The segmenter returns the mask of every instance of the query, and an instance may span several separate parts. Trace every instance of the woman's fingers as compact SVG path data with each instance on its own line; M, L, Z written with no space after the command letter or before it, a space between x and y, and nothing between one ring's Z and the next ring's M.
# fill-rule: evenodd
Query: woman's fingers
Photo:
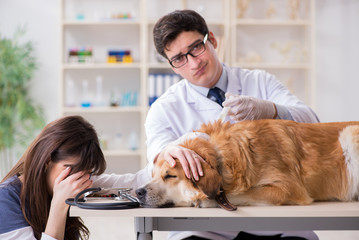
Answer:
M67 177L68 177L69 174L71 170L71 167L68 167L64 169L58 176L55 180L55 184L57 184L62 181Z

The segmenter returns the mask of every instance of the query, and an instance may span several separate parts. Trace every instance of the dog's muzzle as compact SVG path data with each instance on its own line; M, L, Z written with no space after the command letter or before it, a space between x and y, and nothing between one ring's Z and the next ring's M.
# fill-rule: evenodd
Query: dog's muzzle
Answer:
M147 188L140 188L135 191L135 192L139 201L142 207L153 208L173 207L174 207L174 203L170 200L163 202L161 197L156 195L151 197L148 193L146 189Z
M141 203L145 202L146 197L147 193L147 190L144 188L140 188L135 191L135 192L137 196L137 197Z

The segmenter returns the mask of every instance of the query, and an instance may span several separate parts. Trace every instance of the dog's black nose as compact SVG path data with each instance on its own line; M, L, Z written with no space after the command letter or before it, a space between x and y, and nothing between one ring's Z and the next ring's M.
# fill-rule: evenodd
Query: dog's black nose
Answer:
M140 188L135 191L135 192L138 198L141 199L145 197L147 192L145 188Z

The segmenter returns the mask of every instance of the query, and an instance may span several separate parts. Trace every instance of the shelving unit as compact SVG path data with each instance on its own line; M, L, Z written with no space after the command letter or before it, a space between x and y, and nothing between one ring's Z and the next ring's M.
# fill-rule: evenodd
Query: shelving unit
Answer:
M315 71L314 57L315 53L314 39L315 23L315 0L233 0L231 3L231 31L232 55L231 60L232 66L237 66L250 69L263 69L273 74L281 81L296 95L308 105L314 107L314 101L315 83L314 79Z
M309 105L313 104L311 95L314 87L314 8L314 0L301 0L297 18L293 20L283 16L283 12L289 11L283 9L283 4L292 1L274 0L178 0L171 1L165 0L105 0L101 1L91 0L62 0L61 29L62 36L61 47L62 56L61 63L60 107L62 115L82 115L94 125L100 137L108 164L107 172L123 173L128 172L134 172L144 167L147 163L144 125L147 112L149 107L148 82L149 74L174 74L166 61L159 61L154 48L152 32L155 22L162 16L174 10L188 8L195 10L203 16L219 42L218 55L222 61L231 66L265 69L273 73ZM288 61L284 62L278 60L282 56L273 49L268 49L269 44L278 37L278 48L282 46L281 37L291 36L292 33L303 41L307 50L306 58L301 62ZM87 107L81 107L82 87L83 82L87 81L90 98L94 100L96 96L96 76L101 76L103 89L102 100L104 104ZM69 63L68 58L69 48L84 47L93 48L92 63ZM133 59L133 63L107 63L107 54L110 49L129 49ZM137 103L132 106L122 106L110 107L110 102L116 92L123 95L128 92L136 92L138 97ZM258 13L265 11L268 4L278 5L278 13L269 20ZM249 5L243 17L238 18L238 3L248 1ZM134 132L137 136L137 148L130 150L129 139ZM250 51L260 55L263 60L254 62L247 58ZM111 19L111 14L117 16L123 13L130 13L131 17L127 19ZM69 93L73 94L75 104L68 106ZM70 85L76 88L69 90Z
M108 164L107 171L119 173L134 172L143 167L146 162L143 125L146 111L147 111L145 95L146 91L145 78L143 39L143 6L144 0L127 1L123 0L117 1L110 0L100 1L92 1L62 0L62 19L61 24L62 34L61 49L62 53L61 68L61 95L60 108L63 115L81 115L93 124L97 131L101 141L103 151ZM80 48L83 47L93 49L92 62L88 63L68 63L68 52L70 48ZM130 50L134 62L128 63L107 63L107 54L110 49L125 50ZM83 81L88 81L88 94L93 106L89 107L81 107L81 100L83 93L82 85ZM110 102L125 100L129 92L138 98L131 105L123 106L124 101L115 106L110 106ZM67 107L67 98L70 91L75 99L73 105ZM97 83L96 76L101 76L101 95L96 92ZM132 14L120 19L113 19L115 13L117 18L120 14ZM101 104L94 104L97 96L102 96ZM72 91L69 90L68 80L72 82Z

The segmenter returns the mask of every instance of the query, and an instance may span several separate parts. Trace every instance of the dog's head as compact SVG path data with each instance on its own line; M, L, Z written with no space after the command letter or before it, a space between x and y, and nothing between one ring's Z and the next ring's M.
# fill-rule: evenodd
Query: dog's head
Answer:
M171 167L165 160L160 159L155 163L152 180L142 188L137 189L136 192L138 198L142 206L149 207L193 206L200 206L203 201L210 199L214 199L219 193L222 180L218 170L217 161L217 154L207 141L202 139L192 139L183 144L186 147L191 146L191 149L195 151L206 161L202 163L202 167L204 175L197 181L187 178L179 161L177 160L175 167Z

